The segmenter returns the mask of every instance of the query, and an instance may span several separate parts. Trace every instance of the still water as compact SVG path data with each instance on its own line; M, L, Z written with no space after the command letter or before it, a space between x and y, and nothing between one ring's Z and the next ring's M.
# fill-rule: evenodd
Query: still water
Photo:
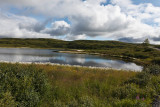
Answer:
M126 62L119 60L114 60L108 59L98 56L83 54L76 54L64 53L52 52L55 50L45 49L39 49L21 48L0 48L0 61L18 62L29 62L46 63L64 64L73 65L87 66L98 67L107 67L117 69L132 70L137 71L141 71L142 69L142 67L137 65L134 63L130 62Z

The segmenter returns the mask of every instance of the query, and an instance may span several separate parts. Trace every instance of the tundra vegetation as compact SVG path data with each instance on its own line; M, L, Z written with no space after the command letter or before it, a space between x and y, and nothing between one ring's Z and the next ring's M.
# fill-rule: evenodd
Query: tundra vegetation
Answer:
M160 95L160 65L151 65L144 68L142 72L123 71L119 71L111 69L99 69L93 68L95 69L80 67L74 67L54 65L54 66L50 65L32 64L17 64L19 63L14 64L0 63L0 107L14 107L15 106L26 107L78 107L76 106L83 107L113 107L111 106L118 107L146 107L151 106L153 101Z

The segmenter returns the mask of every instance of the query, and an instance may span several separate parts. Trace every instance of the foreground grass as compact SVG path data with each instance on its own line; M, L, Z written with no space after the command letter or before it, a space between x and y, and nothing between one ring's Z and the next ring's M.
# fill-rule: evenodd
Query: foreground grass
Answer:
M111 106L118 107L127 107L125 106L140 107L151 106L155 96L160 94L160 77L157 70L160 70L159 67L151 67L145 70L146 72L140 72L122 71L102 69L92 69L80 67L57 66L45 65L39 65L31 64L33 65L23 64L11 64L1 63L0 66L0 106L4 106L11 107L15 106L26 107L40 106L41 107L113 107ZM151 69L151 68L155 68L156 69Z

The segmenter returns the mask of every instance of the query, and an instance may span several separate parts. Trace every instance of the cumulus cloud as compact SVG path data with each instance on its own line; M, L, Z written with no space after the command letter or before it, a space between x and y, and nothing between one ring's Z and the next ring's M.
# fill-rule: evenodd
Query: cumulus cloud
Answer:
M99 36L106 35L106 33L117 31L124 29L126 29L129 24L130 20L126 15L120 12L120 8L117 6L108 5L108 6L95 5L94 7L89 6L92 8L89 13L91 13L87 15L75 16L71 17L72 22L73 26L72 33L75 34L82 34L84 33L89 36Z
M0 31L0 35L7 36L5 35L10 35L11 38L15 36L20 35L19 37L25 37L25 35L29 33L34 36L30 37L39 37L37 35L41 35L41 37L49 37L66 35L65 39L69 40L80 39L85 39L88 37L96 37L101 36L105 38L111 38L117 40L127 40L131 42L141 42L145 38L150 38L154 43L155 38L159 38L160 32L160 7L156 7L149 3L142 3L137 5L133 4L131 0L110 0L110 4L102 5L102 3L106 3L106 0L31 0L33 1L25 0L0 0L0 7L7 11L11 6L16 8L20 10L25 8L29 13L37 15L43 15L47 17L56 18L62 18L67 17L70 23L63 21L57 21L53 22L50 21L40 22L33 18L27 17L24 13L23 16L17 16L5 19L8 20L4 22L2 16L0 16L0 24L4 27L4 32ZM47 24L52 23L52 26L48 27ZM12 26L7 26L10 24Z
M51 19L48 19L43 22L38 22L37 20L33 19L32 20L34 20L34 22L33 21L29 21L27 23L19 23L19 27L20 29L26 29L30 31L34 31L34 32L40 32L41 30L45 29L45 27L48 23L51 22ZM30 18L31 19L31 18Z
M49 34L52 36L60 36L68 34L70 31L70 25L64 21L55 21L57 22L53 22L51 27L50 28L46 28L40 32L44 33Z
M0 38L7 38L11 37L16 38L54 38L54 36L63 35L68 34L70 27L70 25L64 21L57 21L53 23L51 28L46 28L47 23L51 20L50 19L43 22L38 22L36 19L28 17L22 16L18 16L13 14L5 13L1 12L0 15L0 24L1 28L0 33Z
M0 15L0 28L1 26L0 33L0 37L3 37L7 38L5 37L21 38L47 38L50 36L46 34L40 34L42 33L35 32L31 30L28 30L24 28L25 29L21 29L20 26L22 23L25 26L29 26L33 24L33 23L37 23L37 21L35 19L23 16L18 16L11 14L5 14L1 12Z

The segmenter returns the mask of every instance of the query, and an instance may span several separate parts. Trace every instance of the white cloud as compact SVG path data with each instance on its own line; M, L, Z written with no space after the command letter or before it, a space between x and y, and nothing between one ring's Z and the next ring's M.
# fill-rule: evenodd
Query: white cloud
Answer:
M22 16L18 16L10 14L8 14L0 13L0 27L1 25L0 33L0 37L3 37L7 38L5 37L21 38L48 38L51 36L47 34L42 34L37 32L33 32L35 31L25 29L25 27L23 29L20 28L20 25L26 26L26 27L29 26L33 25L34 24L38 22L35 19L27 17Z
M160 18L155 18L154 21L156 23L160 26Z
M106 0L48 0L31 0L33 1L25 0L0 0L0 5L4 10L8 6L17 7L18 9L22 9L26 8L26 10L30 12L28 13L44 15L53 18L60 18L67 17L71 23L71 25L65 22L66 21L61 21L53 22L50 28L46 27L46 23L40 23L36 20L32 18L24 17L23 18L19 16L16 18L12 18L14 17L9 18L4 23L4 19L0 18L0 22L4 29L4 32L0 31L0 35L10 35L14 36L21 35L18 37L24 37L25 33L30 33L34 37L38 37L34 35L40 35L46 37L63 35L67 35L67 38L71 40L76 39L84 39L88 36L93 37L98 36L102 36L105 38L112 38L117 40L121 38L131 38L135 40L147 38L153 39L154 38L158 38L160 34L160 7L156 7L149 3L144 3L137 5L133 4L131 0L111 0L111 4L105 5L101 5L102 2L106 2ZM10 24L12 26L6 26ZM11 31L9 30L14 29Z
M56 22L52 23L52 27L48 28L46 28L40 32L44 33L49 34L52 36L60 36L68 34L70 31L70 25L64 21L54 21Z
M114 6L110 5L106 6L94 5L96 6L90 8L93 9L86 15L83 14L79 16L75 16L71 17L72 25L72 33L75 34L81 34L85 33L86 35L93 36L100 36L104 35L108 32L112 32L121 30L127 28L130 19L124 14L120 12L120 8L118 6Z

